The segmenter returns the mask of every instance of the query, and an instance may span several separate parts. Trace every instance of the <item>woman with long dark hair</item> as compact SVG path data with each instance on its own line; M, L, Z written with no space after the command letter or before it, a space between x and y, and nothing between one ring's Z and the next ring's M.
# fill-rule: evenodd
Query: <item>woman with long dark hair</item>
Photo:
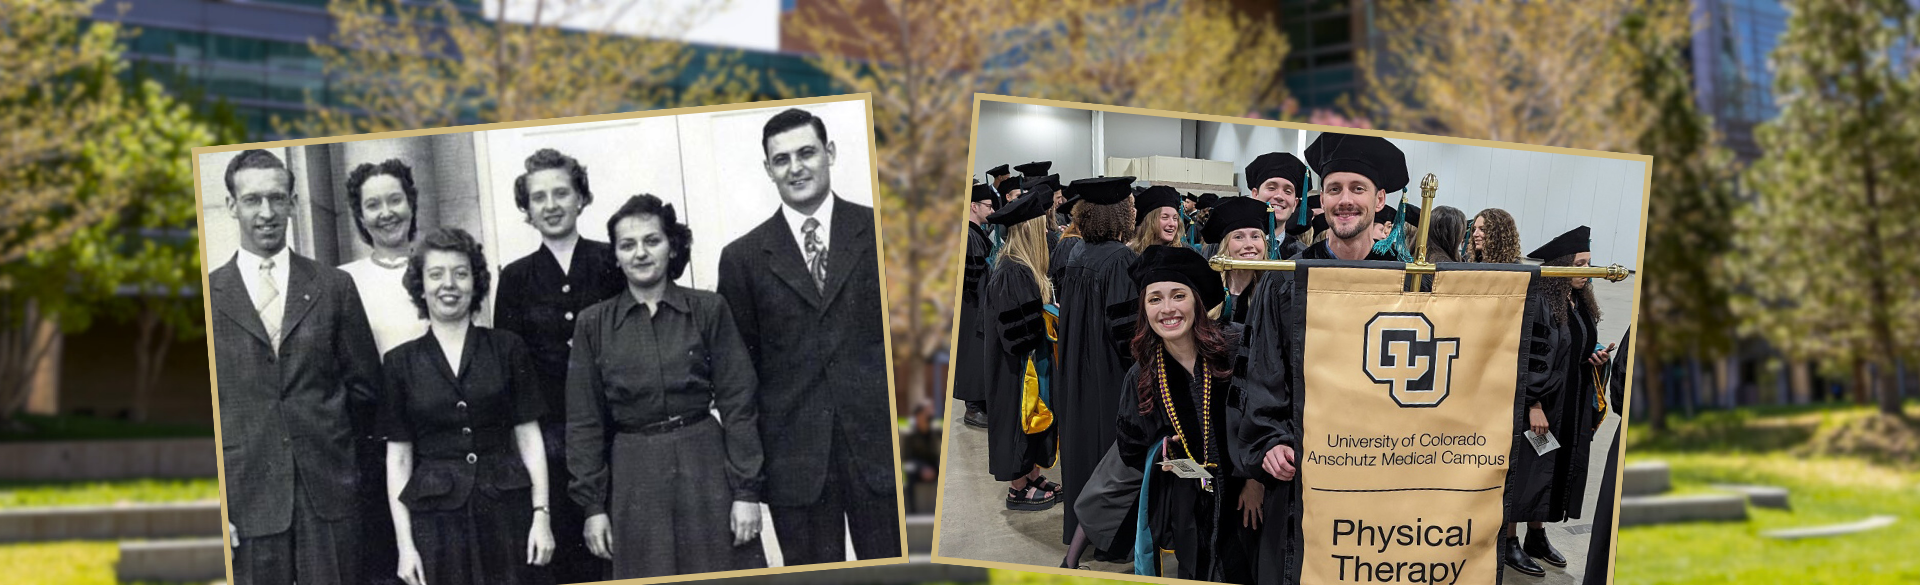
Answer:
M1543 340L1550 346L1545 363L1529 367L1549 369L1540 376L1554 386L1529 406L1528 420L1535 434L1552 433L1562 447L1536 459L1531 449L1523 447L1515 463L1527 462L1528 480L1514 520L1526 522L1528 530L1521 548L1524 557L1535 558L1558 567L1566 567L1567 561L1547 540L1542 524L1579 517L1586 484L1590 447L1595 430L1604 416L1604 403L1597 383L1597 369L1606 365L1612 347L1599 348L1597 326L1601 314L1587 278L1546 278L1540 285L1540 293L1535 298L1536 310L1535 340ZM1582 226L1566 232L1528 255L1544 261L1542 266L1587 266L1590 262L1590 229ZM1535 574L1521 563L1516 569Z
M1458 251L1464 230L1465 216L1459 209L1449 206L1438 206L1434 208L1428 233L1427 261L1436 263L1443 262L1453 262Z
M1156 464L1147 489L1147 515L1156 546L1175 550L1181 579L1246 582L1244 559L1233 537L1231 509L1245 480L1237 479L1226 434L1236 340L1205 314L1224 300L1224 290L1211 284L1217 277L1198 252L1178 247L1151 247L1130 272L1139 291L1137 324L1130 346L1134 364L1121 384L1125 394L1119 404L1117 448L1122 460L1132 468ZM1182 478L1168 471L1176 460L1185 460L1206 470L1211 478Z
M481 245L464 230L446 229L429 234L410 258L403 284L418 312L431 320L426 334L393 348L384 358L386 385L378 415L380 432L387 437L386 482L398 553L397 573L407 585L451 585L498 583L521 585L552 583L545 567L553 553L547 464L538 421L545 409L529 351L517 334L473 325L471 318L486 298L491 278Z
M1488 208L1478 213L1472 222L1473 228L1467 246L1468 253L1464 261L1487 263L1519 263L1520 246L1515 219L1507 212L1498 208Z

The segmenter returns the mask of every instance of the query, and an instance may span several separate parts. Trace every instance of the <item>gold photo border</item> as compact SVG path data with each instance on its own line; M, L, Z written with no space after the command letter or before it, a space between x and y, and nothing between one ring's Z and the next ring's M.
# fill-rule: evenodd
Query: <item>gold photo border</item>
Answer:
M859 101L864 102L873 194L874 241L881 294L880 318L885 323L890 312L881 206L878 149L873 123L873 98L870 92L808 98L761 101L730 104L495 123L201 147L192 148L197 226L206 225L200 159L205 154L260 148L278 148L524 128L770 108ZM908 563L909 554L903 482L899 476L901 453L897 415L891 329L883 326L883 340L886 345L886 376L890 417L886 420L893 445L897 513L901 557L759 569L753 569L595 582L632 585L805 572ZM232 580L232 535L227 532L228 518L224 454L217 459L220 486L223 545L227 579ZM207 343L211 391L214 409L216 444L221 437L217 363L213 335L207 334ZM208 291L211 265L205 238L200 237L201 291ZM202 294L204 312L208 323L213 321L210 295Z
M1350 128L1273 120L1204 114L990 94L976 93L974 97L967 161L969 185L975 164L981 102L993 102L1042 106L1296 130L1305 130L1555 154L1633 161L1645 163L1637 245L1633 268L1636 272L1628 332L1636 334L1644 282L1638 271L1645 263L1648 211L1650 203L1653 156L1368 129ZM940 549L944 511L944 490L948 477L950 459L946 453L954 430L950 429L942 437L940 481L937 487L931 559L938 563L986 568L1153 583L1186 584L1201 582L1167 577L1155 577L943 556ZM1616 465L1612 535L1615 544L1609 548L1608 583L1612 583L1618 554L1620 477L1624 472L1624 465ZM1623 385L1622 421L1616 432L1622 435L1627 432L1632 404L1633 388L1632 374L1638 352L1628 351L1626 368L1629 374ZM957 360L959 333L958 312L964 285L959 277L965 263L955 263L955 317L948 346ZM947 406L953 403L955 368L950 366L947 379ZM963 205L954 205L954 222L967 223ZM957 191L965 191L965 185L956 185ZM1624 463L1624 445L1619 456Z

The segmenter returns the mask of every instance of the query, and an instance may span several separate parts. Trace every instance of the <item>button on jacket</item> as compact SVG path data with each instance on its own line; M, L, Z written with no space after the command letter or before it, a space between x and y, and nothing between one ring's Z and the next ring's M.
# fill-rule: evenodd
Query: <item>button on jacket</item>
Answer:
M611 245L580 237L572 252L569 267L564 271L552 251L544 244L533 252L510 263L500 271L494 322L498 329L519 335L531 352L546 402L547 413L543 422L559 425L566 416L564 403L566 368L577 312L624 291L624 278L615 264Z
M763 459L755 394L757 382L754 367L725 300L717 294L668 284L655 314L626 292L579 312L568 374L568 466L574 477L569 493L590 515L605 513L610 475L607 453L611 435L618 432L648 432L675 417L708 416L708 408L718 409L724 432L726 462L731 492L735 501L760 502Z
M528 349L516 334L472 325L465 340L457 373L451 368L432 332L394 348L385 358L386 392L381 402L380 429L392 442L412 442L416 461L410 481L401 493L400 500L414 510L452 510L464 506L473 488L492 494L531 487L530 477L514 443L513 426L539 420L546 406L537 390L537 377Z

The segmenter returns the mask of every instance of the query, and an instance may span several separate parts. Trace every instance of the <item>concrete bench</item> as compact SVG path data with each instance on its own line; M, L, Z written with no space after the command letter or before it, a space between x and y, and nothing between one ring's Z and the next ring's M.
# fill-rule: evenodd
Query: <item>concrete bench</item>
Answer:
M0 542L37 542L71 540L106 540L202 537L221 534L220 504L216 501L95 506L73 506L0 509Z
M1698 521L1739 521L1747 519L1746 496L1739 494L1702 494L1678 496L1671 495L1622 497L1620 504L1619 524L1624 527L1629 526Z
M1665 493L1671 489L1670 468L1665 462L1641 462L1629 464L1624 467L1621 487L1623 496L1647 496Z
M121 582L208 582L225 579L224 546L223 538L210 538L182 540L134 541L120 543L120 557L115 566L116 579Z
M1752 506L1785 510L1790 510L1789 497L1789 491L1785 488L1768 486L1733 484L1711 484L1711 488L1745 495Z

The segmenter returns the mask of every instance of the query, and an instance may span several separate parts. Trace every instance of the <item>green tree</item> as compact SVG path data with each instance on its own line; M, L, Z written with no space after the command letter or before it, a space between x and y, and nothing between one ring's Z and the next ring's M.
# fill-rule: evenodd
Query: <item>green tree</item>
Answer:
M191 149L197 146L245 142L244 131L237 118L216 122L171 98L158 82L146 80L130 90L125 120L94 141L85 158L91 173L121 177L114 187L131 195L131 201L117 213L80 231L53 256L82 279L77 291L89 312L135 324L137 333L132 341L133 375L131 419L144 422L167 356L175 341L203 336L204 309L196 292L201 280Z
M107 23L86 22L96 1L48 0L0 0L0 157L0 419L7 419L26 404L32 380L56 341L61 325L74 325L77 300L72 294L73 274L46 258L50 252L69 243L79 232L117 213L130 196L113 187L120 177L90 172L85 157L102 144L93 139L124 118L123 101L115 75L121 70L119 28Z
M1719 356L1731 349L1731 333L1735 325L1728 307L1728 279L1720 264L1732 245L1732 225L1724 219L1734 207L1730 153L1719 144L1710 119L1698 109L1685 56L1687 37L1674 38L1649 27L1644 15L1630 15L1625 23L1626 49L1638 53L1633 60L1641 64L1634 86L1639 98L1651 106L1653 117L1637 141L1638 152L1653 156L1652 182L1646 228L1645 263L1641 271L1643 298L1634 354L1644 371L1659 373L1663 364L1693 356ZM1644 388L1650 423L1655 430L1666 429L1662 376L1651 375Z
M1920 16L1905 0L1794 0L1786 3L1792 15L1772 57L1779 117L1759 127L1756 137L1765 154L1746 176L1759 195L1758 202L1738 215L1739 253L1731 256L1734 273L1744 276L1745 291L1734 298L1734 308L1747 331L1763 336L1794 359L1821 359L1834 363L1870 365L1877 372L1880 410L1898 415L1901 401L1893 377L1896 358L1913 359L1920 349L1920 304L1913 276L1920 267L1920 240L1911 228L1920 209L1920 142L1915 47L1920 47Z

